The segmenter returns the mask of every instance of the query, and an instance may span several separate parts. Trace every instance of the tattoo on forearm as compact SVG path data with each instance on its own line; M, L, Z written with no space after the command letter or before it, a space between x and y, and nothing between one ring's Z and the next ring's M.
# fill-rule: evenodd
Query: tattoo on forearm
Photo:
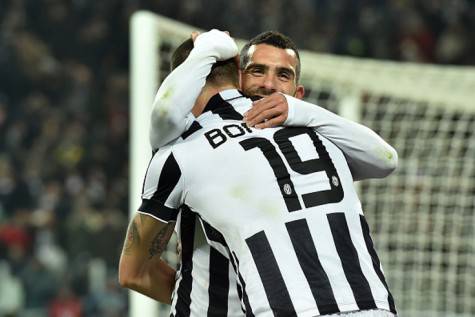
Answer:
M135 246L139 244L140 244L140 240L141 240L139 232L137 228L137 225L135 221L132 221L129 226L126 239L124 245L123 249L123 253L126 254L130 253L131 249Z
M169 223L162 229L158 232L152 241L149 250L150 259L154 257L155 255L160 254L163 252L173 232L174 226L174 224Z

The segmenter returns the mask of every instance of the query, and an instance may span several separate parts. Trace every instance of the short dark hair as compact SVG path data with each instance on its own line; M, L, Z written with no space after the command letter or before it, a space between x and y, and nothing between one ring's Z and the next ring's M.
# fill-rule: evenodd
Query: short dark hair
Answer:
M239 84L239 80L238 67L236 62L234 58L230 59L216 62L212 67L210 74L207 77L207 82L217 85L231 83L237 87ZM172 55L171 62L171 69L173 70L177 67L184 62L189 55L194 46L193 39L189 38L176 48Z
M183 42L173 51L170 66L171 66L171 70L173 70L183 63L189 55L194 46L194 41L190 38Z
M245 44L241 50L240 57L240 67L243 72L250 59L249 50L253 45L264 44L270 45L278 48L285 49L290 49L294 51L297 58L296 75L297 83L301 75L300 74L301 66L299 53L297 47L293 41L287 36L277 31L266 31L252 38L249 42Z

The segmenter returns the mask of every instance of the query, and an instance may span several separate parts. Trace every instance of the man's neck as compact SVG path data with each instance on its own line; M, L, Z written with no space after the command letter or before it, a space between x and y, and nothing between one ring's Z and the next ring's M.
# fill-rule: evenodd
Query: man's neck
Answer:
M212 85L205 85L202 90L196 101L194 106L192 110L193 116L197 117L201 114L211 98L215 95L222 91L229 89L237 89L239 88L231 84L227 85L216 86Z

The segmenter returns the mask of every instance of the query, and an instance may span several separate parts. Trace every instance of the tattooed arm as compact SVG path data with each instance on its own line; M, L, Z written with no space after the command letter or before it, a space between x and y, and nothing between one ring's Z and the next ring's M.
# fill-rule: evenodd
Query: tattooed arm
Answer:
M119 266L119 282L122 286L136 291L163 303L170 304L175 281L175 270L170 267L167 263L160 259L161 254L165 248L174 230L175 222L165 223L145 214L137 213L132 220L129 226L121 255Z

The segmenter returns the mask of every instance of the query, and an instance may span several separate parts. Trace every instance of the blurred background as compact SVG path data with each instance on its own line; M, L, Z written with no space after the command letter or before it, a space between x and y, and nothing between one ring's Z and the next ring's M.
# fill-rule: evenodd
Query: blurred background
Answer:
M117 285L117 265L128 220L129 21L132 13L140 9L146 9L203 29L218 28L230 31L233 36L246 39L268 29L278 30L292 37L300 48L320 52L388 60L441 64L475 65L475 2L468 0L441 1L366 0L354 1L332 0L263 0L259 1L179 0L101 0L0 0L0 316L127 316L127 293Z

